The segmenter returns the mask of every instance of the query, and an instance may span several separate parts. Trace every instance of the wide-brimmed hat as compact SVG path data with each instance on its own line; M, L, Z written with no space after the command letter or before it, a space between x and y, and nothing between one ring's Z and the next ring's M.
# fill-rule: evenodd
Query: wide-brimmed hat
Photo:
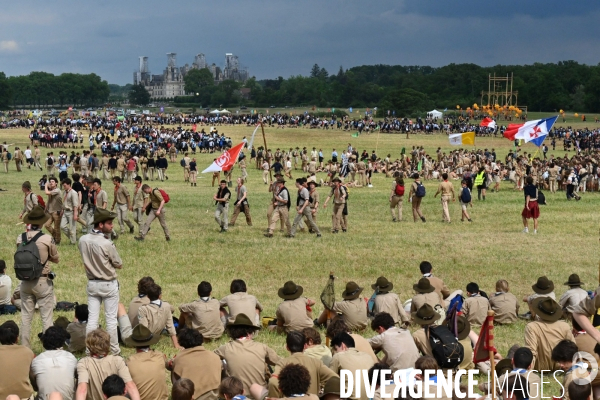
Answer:
M387 278L380 276L377 280L375 284L371 285L372 290L378 290L379 293L386 293L392 290L393 286L393 284L387 280Z
M532 285L532 288L536 294L547 294L553 291L554 289L554 285L552 281L550 280L545 276L540 276L537 281L536 284Z
M340 182L340 183L342 182L340 178L336 177L332 179L332 182Z
M286 182L285 179L284 179L280 177L281 178L277 178L277 183L284 183Z
M307 185L311 185L311 184L315 186L315 187L317 186L317 182L315 181L309 181L308 180Z
M440 317L440 316L429 304L425 304L420 307L417 311L412 313L412 317L415 322L420 325L430 325L435 323Z
M557 321L562 315L562 310L559 304L550 297L540 297L532 300L532 310L538 317L544 321L551 322Z
M287 281L282 288L278 289L278 296L285 300L293 300L298 298L302 295L303 291L303 286L297 285L292 281Z
M155 344L160 341L160 335L156 335L151 332L147 327L141 324L139 324L133 328L130 338L134 347L147 347Z
M511 372L513 368L512 363L512 359L508 358L505 358L497 362L495 369L497 373L497 377L503 375L507 372Z
M50 217L49 215L45 213L44 208L38 205L35 205L32 210L23 217L23 223L28 224L39 226L43 225Z
M434 291L435 291L435 289L431 284L428 278L424 277L420 279L418 283L413 285L413 288L416 292L421 293L430 293Z
M94 216L93 225L110 220L113 220L117 218L117 214L108 210L100 208L97 207L94 212Z
M60 327L66 330L66 329L70 322L65 316L59 316L54 322L54 326Z
M352 300L358 298L364 288L358 286L358 284L352 281L351 281L346 284L346 288L342 293L342 298L346 299L347 300Z
M584 284L580 281L580 278L578 274L571 274L569 277L568 281L564 283L564 285L573 286L580 286Z
M454 326L452 321L448 321L447 326L451 332L456 333L458 340L462 340L468 337L469 333L470 333L471 327L470 323L467 318L461 315L457 317L456 322L456 332L454 332Z
M247 315L243 313L238 313L240 314L237 314L233 322L227 324L228 327L237 326L242 326L254 328L259 329L251 320Z

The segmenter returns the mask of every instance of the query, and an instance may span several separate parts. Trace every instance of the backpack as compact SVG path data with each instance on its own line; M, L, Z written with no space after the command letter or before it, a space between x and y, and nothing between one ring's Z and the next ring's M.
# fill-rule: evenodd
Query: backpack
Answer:
M467 187L465 187L461 192L460 198L462 202L462 203L466 204L470 203L472 199L471 197L471 193Z
M349 199L349 193L348 189L344 186L343 185L341 186L340 187L345 194L345 198L347 202Z
M540 205L547 205L545 195L539 190L537 190L537 203Z
M45 208L46 206L45 202L42 196L40 195L36 195L39 207ZM35 193L31 193L31 196L35 195L33 194ZM33 199L33 197L30 198Z
M48 157L47 160L47 165L49 166L53 165L54 161L52 157Z
M154 190L158 190L162 196L162 197L165 202L166 205L171 199L167 193L163 190L158 188L154 188Z
M37 239L43 235L43 232L38 232L31 240L27 241L27 237L26 233L22 233L22 242L18 247L14 257L14 265L16 277L20 280L31 281L41 277L44 266L41 262L39 250L36 243Z
M417 183L415 182L417 186L415 192L415 196L421 198L425 197L426 193L426 190L423 184L419 182L420 183Z
M186 165L185 159L182 158L180 162L181 167L185 167Z
M288 189L284 187L279 193L284 192L282 191L286 191L287 193L288 200L286 205L289 211L291 205L290 196Z
M7 157L9 161L12 160L12 155L9 151L7 154Z
M433 357L435 358L440 368L453 368L458 367L463 360L464 356L464 349L462 345L451 331L445 326L429 327L429 339L432 350Z
M55 311L73 311L77 305L80 305L76 302L72 303L73 302L61 301L57 302L55 307Z
M404 195L405 190L404 186L402 186L396 183L395 190L395 195L400 197Z

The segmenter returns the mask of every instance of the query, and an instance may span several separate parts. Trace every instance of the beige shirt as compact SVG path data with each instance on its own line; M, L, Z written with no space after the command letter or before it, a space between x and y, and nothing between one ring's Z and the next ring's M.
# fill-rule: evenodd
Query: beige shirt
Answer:
M10 276L4 274L0 274L0 305L10 305L11 303L12 285L12 281Z
M451 182L447 181L443 181L439 184L438 191L439 192L440 192L442 197L450 197L454 198L455 194L453 186Z
M351 371L366 370L370 369L374 364L373 360L368 354L360 352L354 348L351 348L345 351L337 353L333 356L330 368L338 375L343 368ZM361 391L360 395L354 392L355 388L353 386L349 399L356 399L369 400L363 387L361 385Z
M3 373L0 373L0 398L4 399L11 394L15 394L23 399L29 398L34 391L30 383L29 376L31 362L34 358L34 353L27 347L19 345L0 345L0 367Z
M79 199L78 195L76 191L72 189L67 190L69 191L65 191L63 199L63 210L66 211L73 211L79 207Z
M87 276L89 280L104 280L108 281L117 279L116 269L121 267L123 263L119 255L113 242L105 238L104 234L93 232L85 235L80 238L78 246L81 254Z
M160 335L165 328L170 336L176 336L176 332L173 323L171 307L167 302L159 301L161 305L151 302L149 304L143 305L139 308L138 313L139 324L146 326L154 335Z
M432 356L432 349L428 338L424 328L420 326L413 334L413 339L417 347L423 356Z
M138 389L141 400L168 400L168 392L165 377L165 355L156 351L150 350L146 352L140 352L130 356L127 363L131 376Z
M325 366L329 367L332 357L331 350L327 346L322 344L318 344L311 347L306 348L304 352L305 355L322 361Z
M489 301L484 297L478 294L473 296L466 298L463 304L463 313L469 322L473 325L477 325L481 326L485 321L487 317L487 312L490 308Z
M256 309L262 312L263 308L262 306L255 296L250 295L246 292L237 292L226 296L220 300L220 307L227 307L229 311L228 323L233 323L237 315L241 313L246 315L253 321L255 321Z
M125 186L121 184L117 189L115 186L114 194L115 200L116 198L116 203L120 205L129 203L128 202L128 197L130 196L128 190Z
M494 312L494 322L502 324L509 324L518 320L519 303L517 298L511 293L498 292L490 297L489 301L490 307Z
M41 274L47 274L51 271L51 267L48 261L55 263L59 263L59 256L56 244L54 243L54 239L49 234L43 234L36 242L37 247L40 254L40 259L44 267ZM30 240L40 232L39 230L29 230L26 234L27 240ZM22 235L18 235L16 242L18 247L22 242Z
M177 354L172 363L173 371L178 377L190 379L194 384L195 389L193 398L195 399L208 392L213 390L217 390L221 380L221 361L217 355L201 346L195 347L183 350Z
M49 213L54 213L62 211L62 200L61 193L59 188L54 188L56 189L51 190L49 196L48 194L48 199L46 202L46 211Z
M229 375L239 378L243 383L245 392L250 393L250 387L254 382L265 387L267 383L265 374L267 370L267 365L275 366L281 359L274 350L264 344L256 342L250 339L244 339L242 340L233 340L215 350L215 354L226 361Z
M419 352L409 331L405 329L396 327L391 327L384 332L370 339L369 343L375 351L381 350L385 355L381 361L389 365L392 370L414 368L415 361L420 357Z
M151 205L152 209L157 210L160 206L161 202L164 200L162 195L160 191L157 189L152 189L151 193L149 195L152 206Z
M565 321L558 321L550 323L541 321L534 321L527 324L525 328L525 345L530 348L533 354L533 362L532 360L533 369L537 371L544 370L554 370L559 368L551 358L552 349L562 340L566 339L574 342L575 340L570 327Z
M588 297L588 293L583 289L579 287L575 287L566 291L560 298L558 302L564 311L570 314L572 313L576 306Z
M277 398L284 395L279 390L279 384L278 375L284 367L290 364L298 364L306 367L310 375L310 384L306 393L318 395L321 387L323 387L326 382L333 377L339 376L326 366L319 360L302 353L293 353L288 357L279 361L275 367L268 384L269 392L268 396Z
M38 205L38 199L36 194L32 192L30 192L25 196L24 201L24 207L22 212L23 214L24 215L32 210L34 206Z
M450 295L450 291L448 288L441 279L435 276L431 275L429 276L423 276L426 277L430 282L430 284L434 287L436 292L439 293L442 298L445 299Z
M145 199L147 199L149 195L144 192L141 188L141 185L139 188L135 186L134 190L133 205L132 204L133 209L143 208L144 206Z
M286 332L294 331L296 330L300 331L305 328L313 327L314 323L308 315L306 308L308 304L308 299L304 297L300 297L294 300L287 300L282 302L278 307L276 313L277 319L283 322L283 326Z
M220 319L220 302L213 298L211 298L206 301L203 299L199 299L187 304L182 304L179 308L180 312L190 313L190 318L186 318L186 323L188 323L191 328L196 330L202 334L205 339L216 339L222 336L224 330L224 326Z
M441 302L440 295L434 291L430 293L419 293L414 295L412 299L411 308L411 312L415 312L425 304L429 304L433 309L437 305L442 305Z
M403 305L397 294L393 293L380 293L375 297L374 312L376 314L383 312L390 314L394 320L395 323L409 322L411 318L406 312L403 307Z
M103 399L102 385L105 379L109 376L115 374L121 377L126 384L132 380L129 370L122 357L118 356L108 355L102 358L95 358L88 356L81 359L77 365L77 369L78 383L87 383L88 387L86 400L99 400Z
M128 309L128 316L132 327L136 327L139 323L139 319L138 318L139 314L138 312L140 307L143 305L149 304L150 302L149 298L145 295L142 296L138 295L133 298L130 303Z
M349 330L354 331L364 330L367 326L368 322L367 313L367 304L364 300L364 298L359 296L358 298L351 300L344 300L340 302L335 302L332 311L342 314L343 317Z

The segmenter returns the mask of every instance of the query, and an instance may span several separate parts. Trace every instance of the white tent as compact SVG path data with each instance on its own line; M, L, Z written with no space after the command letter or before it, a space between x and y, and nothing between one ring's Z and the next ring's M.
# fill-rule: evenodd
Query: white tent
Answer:
M443 113L434 109L434 110L431 111L427 113L427 116L431 118L442 118L443 114Z
M211 110L210 114L218 114L221 112L217 109L216 109L212 111Z
M226 110L228 109L224 109L220 111L219 112L219 113L224 114L230 114L230 111Z

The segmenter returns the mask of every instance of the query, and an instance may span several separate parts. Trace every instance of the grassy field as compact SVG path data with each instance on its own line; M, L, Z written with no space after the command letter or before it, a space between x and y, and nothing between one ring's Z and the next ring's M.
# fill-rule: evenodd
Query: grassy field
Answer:
M598 276L598 193L584 194L581 202L567 202L564 193L547 194L548 205L541 208L539 235L523 235L520 215L523 205L523 195L503 181L500 193L489 193L485 202L474 200L474 207L470 210L474 223L461 223L459 203L451 203L452 224L442 224L440 199L433 199L438 182L426 181L427 195L423 202L423 211L428 223L413 223L409 202L404 202L404 222L393 224L389 212L390 180L378 173L373 176L373 188L350 189L348 233L335 235L329 233L331 225L331 206L319 212L319 224L323 232L321 240L307 233L298 233L295 239L287 239L277 232L272 240L262 237L266 226L266 209L270 197L258 171L250 164L248 186L253 226L246 226L242 217L226 234L221 234L213 217L215 188L210 186L211 174L199 176L197 188L183 183L183 170L177 162L169 165L169 180L159 185L172 196L166 214L173 241L166 242L157 221L143 243L135 242L132 235L125 234L115 242L125 267L119 273L121 301L127 304L136 293L137 279L150 274L162 287L164 300L176 305L193 300L196 296L196 286L202 279L212 282L214 297L221 298L228 294L230 280L242 277L247 283L250 293L256 295L265 307L264 316L273 316L280 301L276 291L286 280L293 280L304 287L305 294L316 300L315 316L323 310L318 298L330 271L335 271L338 300L347 281L353 280L365 287L364 295L371 296L370 286L381 274L388 278L403 301L413 296L412 286L420 277L418 264L427 259L450 288L464 290L467 283L474 280L488 293L493 292L496 279L507 279L511 290L519 299L528 294L537 277L544 274L554 281L558 297L567 289L563 284L571 273L578 273L588 289L595 289ZM439 146L446 151L451 150L446 135L416 135L406 140L405 135L373 134L352 138L351 133L340 131L266 128L269 148L311 147L322 148L327 160L332 148L343 149L350 143L360 151L376 149L380 157L390 153L393 159L399 155L402 148L421 144L432 155ZM18 174L12 161L8 175L0 172L0 187L8 191L0 193L0 219L3 223L0 239L0 255L7 261L9 273L15 282L12 259L16 237L23 231L18 219L22 204L21 182L28 179L35 186L42 173L26 169ZM61 261L54 269L58 276L54 281L57 300L86 302L86 277L77 248L64 240L59 249ZM523 344L523 321L513 325L497 327L496 335L497 348L504 354L513 343ZM502 138L477 138L477 148L495 148L501 160L512 147L512 142ZM0 130L0 140L26 147L28 140L26 130ZM281 355L286 355L284 338L262 331L257 339L267 343ZM219 130L232 137L234 144L252 133L253 128L222 126ZM196 155L200 171L211 163L215 155ZM166 337L157 346L170 357L176 353ZM564 125L593 127L593 117L589 115L588 124L568 122ZM40 318L35 317L33 332L41 331ZM228 340L223 338L206 346L213 349ZM35 352L43 351L36 337L32 342ZM112 203L111 183L107 181L104 186ZM323 200L328 194L328 188L319 188ZM363 334L368 338L375 333L369 330ZM258 134L255 143L262 144L262 139ZM562 151L548 152L561 157ZM124 349L124 355L132 354L130 349ZM293 182L288 185L293 195ZM295 171L294 179L302 174ZM2 315L0 322L9 319Z

